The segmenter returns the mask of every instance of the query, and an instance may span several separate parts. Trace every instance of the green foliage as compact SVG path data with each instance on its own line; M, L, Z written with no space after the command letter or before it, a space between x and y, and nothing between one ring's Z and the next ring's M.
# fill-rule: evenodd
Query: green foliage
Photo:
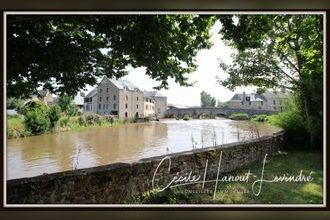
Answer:
M78 107L75 105L72 104L68 106L67 113L68 116L76 116L78 113Z
M15 138L29 136L30 134L30 133L26 128L24 124L24 117L22 116L16 115L18 116L11 116L7 115L7 138Z
M308 137L309 132L307 129L306 123L307 123L301 113L301 111L298 106L295 102L290 102L290 103L286 111L279 113L275 115L268 116L268 120L270 124L277 126L282 128L286 133L287 140L291 143L296 143L295 147L300 147L306 143L308 143Z
M203 90L200 94L201 98L201 107L215 107L216 105L216 99L213 97L208 93L204 91Z
M96 85L98 77L105 75L109 77L120 77L127 74L126 68L129 64L133 67L146 67L146 74L161 83L158 88L164 88L168 86L167 79L172 76L178 84L185 86L189 84L185 75L194 71L197 67L194 58L200 49L210 48L211 44L209 31L215 20L214 16L204 15L186 15L81 15L77 16L59 15L8 15L7 20L7 39L8 45L7 64L7 89L9 97L29 96L40 84L45 83L44 87L49 89L53 93L74 95L87 85ZM103 53L100 49L110 49ZM58 82L57 87L51 82Z
M228 102L221 102L219 99L217 102L217 106L215 107L222 108L228 108Z
M187 121L191 119L191 116L189 114L184 114L183 119L183 120Z
M47 112L43 112L37 109L35 109L27 112L25 116L25 120L24 122L27 129L33 134L40 134L44 133L48 131L50 127L50 120L49 120Z
M23 108L22 111L24 115L28 112L31 111L36 110L46 113L48 113L49 109L49 108L44 102L38 101L30 101L26 103Z
M10 98L8 99L7 100L7 109L15 109L18 113L22 113L24 106L24 100L19 98Z
M228 117L232 120L249 120L249 115L245 113L233 113L235 114L232 114Z
M69 117L67 116L62 116L59 120L58 122L59 126L63 128L63 127L67 127L69 122Z
M44 103L40 101L31 101L27 103L26 103L24 107L23 111L25 118L24 123L28 131L32 134L39 134L44 133L48 131L51 125L49 117L49 107Z
M268 115L263 114L259 114L257 115L253 115L251 119L251 120L261 122L267 122L268 120Z
M51 106L49 110L49 117L51 125L51 129L52 128L54 127L56 123L59 119L61 115L61 109L59 105L57 104L55 104Z
M230 89L235 89L236 87L253 85L262 88L285 88L295 93L300 98L297 102L301 103L299 113L302 120L306 122L303 130L307 130L310 137L310 145L313 147L322 146L323 134L322 126L323 118L323 15L283 15L226 15L219 18L223 26L222 33L223 39L227 41L230 45L238 50L233 56L233 63L229 65L220 61L220 68L230 75L224 80L219 80L220 83ZM236 25L233 19L237 20Z
M66 115L71 116L76 116L78 112L78 108L77 106L73 104L73 98L71 96L67 95L63 95L59 97L58 103L61 108L62 112L65 112Z

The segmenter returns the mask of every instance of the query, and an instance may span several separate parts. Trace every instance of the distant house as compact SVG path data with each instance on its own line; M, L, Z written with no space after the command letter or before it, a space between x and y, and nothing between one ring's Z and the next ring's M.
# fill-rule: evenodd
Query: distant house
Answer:
M283 111L285 107L287 102L288 96L285 92L275 92L267 91L264 93L260 94L256 94L254 93L248 94L244 92L239 94L236 94L229 100L228 105L229 108L240 109L264 110L273 111Z
M73 104L77 106L78 107L78 111L81 112L85 111L84 110L84 101L85 93L81 92L79 93L75 96L73 100Z
M49 90L47 89L43 90L37 90L37 94L32 96L31 99L35 101L41 101L48 105L49 105L53 104L55 100L53 96Z
M144 95L145 101L153 102L154 104L154 115L157 117L164 117L165 113L165 112L167 109L167 97L163 95L157 91L144 91ZM148 106L148 104L145 105ZM147 109L146 111L148 111ZM150 111L150 108L149 109Z

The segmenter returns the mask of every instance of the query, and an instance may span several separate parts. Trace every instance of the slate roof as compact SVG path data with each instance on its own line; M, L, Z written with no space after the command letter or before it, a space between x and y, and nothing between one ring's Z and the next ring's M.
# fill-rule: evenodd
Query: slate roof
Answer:
M97 87L96 87L88 93L85 97L87 98L95 96L97 93Z
M250 97L250 101L266 101L271 98L277 98L284 97L287 95L284 93L280 92L276 92L266 91L266 92L259 95L257 94L250 94L246 93L245 95L246 97ZM232 101L242 101L243 99L243 93L237 93L229 100Z

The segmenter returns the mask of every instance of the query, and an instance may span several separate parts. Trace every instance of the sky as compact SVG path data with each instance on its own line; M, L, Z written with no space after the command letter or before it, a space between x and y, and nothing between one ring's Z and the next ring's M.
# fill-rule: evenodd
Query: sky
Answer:
M200 95L201 91L205 91L217 99L223 102L227 101L236 93L241 93L244 91L248 93L254 91L256 87L239 87L233 92L217 83L216 76L217 76L221 79L225 79L228 75L219 68L219 58L229 64L231 63L231 55L234 51L233 49L225 45L218 33L221 27L221 25L218 20L211 29L211 41L214 45L209 49L203 49L198 52L196 58L196 62L198 66L195 72L187 74L189 82L197 82L191 87L183 87L176 83L171 79L168 81L169 85L169 90L162 89L158 91L167 97L167 104L176 104L188 106L200 106ZM128 80L142 90L153 90L153 87L160 85L160 83L150 78L145 73L145 68L137 68L129 70L128 75L122 78ZM91 91L92 87L86 87L87 91Z

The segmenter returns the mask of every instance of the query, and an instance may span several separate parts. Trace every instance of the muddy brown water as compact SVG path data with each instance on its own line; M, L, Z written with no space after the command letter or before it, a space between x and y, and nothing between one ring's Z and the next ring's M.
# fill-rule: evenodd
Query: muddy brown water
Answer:
M188 121L178 120L164 120L157 122L127 124L115 127L105 128L97 128L43 135L7 140L7 145L6 149L7 157L7 179L12 179L35 176L43 174L108 164L118 162L132 162L144 158L164 155L170 153L192 150L194 148L203 148L255 138L259 136L271 135L273 133L279 131L279 128L273 127L267 124L247 121L234 121L227 119L214 119L212 120L192 120Z

